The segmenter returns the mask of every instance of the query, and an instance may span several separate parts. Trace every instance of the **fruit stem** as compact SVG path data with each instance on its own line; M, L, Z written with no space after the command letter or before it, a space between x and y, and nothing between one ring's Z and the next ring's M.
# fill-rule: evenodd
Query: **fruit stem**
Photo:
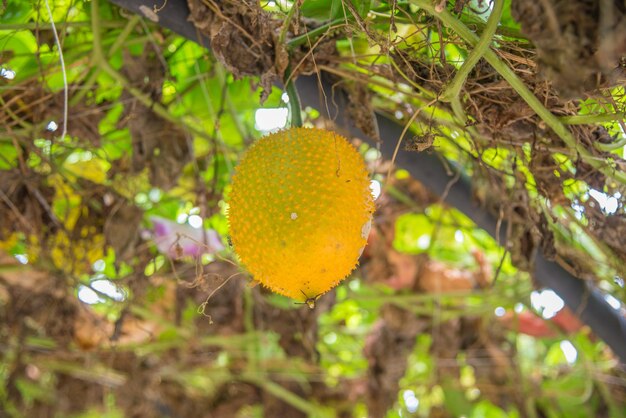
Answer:
M296 11L299 9L299 5L295 2L294 2L285 19L281 30L279 35L279 39L278 40L279 44L283 44L285 42L286 36L289 30L290 23L294 16Z
M297 91L293 77L291 77L291 66L288 66L285 72L285 77L288 81L286 84L285 88L289 99L289 103L288 103L291 115L291 127L302 127L303 122L302 120L300 99Z

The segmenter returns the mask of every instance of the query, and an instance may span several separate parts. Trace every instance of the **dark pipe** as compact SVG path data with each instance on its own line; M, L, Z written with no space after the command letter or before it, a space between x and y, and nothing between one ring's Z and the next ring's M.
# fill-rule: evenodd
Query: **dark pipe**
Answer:
M626 318L607 303L602 292L587 281L575 277L555 262L546 259L541 252L537 252L534 275L541 286L553 289L593 332L610 346L622 364L626 364ZM412 176L436 194L441 195L448 189L445 202L463 212L480 227L495 237L497 220L473 201L470 184L462 177L452 183L456 173L450 176L439 157L435 153L423 152L407 152L400 150L396 159L396 164L408 170ZM374 141L353 125L345 112L347 100L345 94L338 89L332 89L330 84L321 77L321 84L316 75L297 78L296 84L303 106L310 106L320 110L325 108L325 104L320 102L320 83L327 97L333 97L337 106L332 107L330 116L354 135L373 143ZM187 20L189 12L186 1L169 1L157 15L158 23L208 48L209 43L206 37L198 38L198 33L192 23ZM377 115L380 136L385 139L381 145L381 151L385 158L390 158L403 128L399 124L381 115ZM109 0L117 5L147 17L141 6L147 7L152 10L154 0ZM500 231L505 231L507 226L503 225ZM454 170L453 165L447 168Z

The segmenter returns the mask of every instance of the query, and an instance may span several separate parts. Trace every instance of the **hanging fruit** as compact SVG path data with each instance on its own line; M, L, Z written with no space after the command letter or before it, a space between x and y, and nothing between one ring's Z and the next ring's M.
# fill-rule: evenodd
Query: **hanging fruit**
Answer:
M232 244L242 263L258 282L275 292L303 302L312 308L319 296L330 290L346 277L355 267L366 243L374 207L369 178L363 158L351 144L339 134L321 129L293 128L265 136L250 147L244 156L233 177L228 216Z

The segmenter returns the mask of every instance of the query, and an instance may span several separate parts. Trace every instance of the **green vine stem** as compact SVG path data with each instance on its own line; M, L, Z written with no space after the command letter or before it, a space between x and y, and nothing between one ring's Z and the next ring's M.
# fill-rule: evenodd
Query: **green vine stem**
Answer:
M320 36L333 29L338 28L345 24L345 18L340 18L329 22L296 37L294 37L287 42L287 49L292 50L299 46L306 44L310 41L315 40Z
M252 293L252 289L247 285L244 289L244 326L247 333L254 333L255 329L254 320L254 302ZM246 353L247 355L247 372L253 375L256 375L260 369L259 364L259 354L262 350L259 346L259 338L255 338L247 347Z
M338 18L323 24L301 35L294 37L287 42L287 46L290 50L307 43L315 40L321 35L328 31L342 27L354 21L354 17L350 15L346 17ZM481 34L485 29L486 23L480 19L472 16L464 14L461 18L465 23L475 27ZM525 39L525 36L515 29L500 26L496 26L496 33L500 35L521 39ZM406 19L396 15L394 18L397 23L418 24L422 24L427 23L426 20L423 21L411 19ZM377 19L383 16L375 10L379 9L373 9L369 12ZM405 2L397 2L398 6ZM390 20L390 15L385 20ZM380 9L383 10L382 6Z
M53 25L49 22L29 22L25 23L0 24L0 30L14 31L19 30L50 30ZM59 21L55 23L58 27L68 28L66 27L79 28L90 27L92 22L86 21ZM102 27L111 28L118 28L122 26L122 22L112 21L102 21Z
M124 43L135 27L141 19L139 15L133 15L128 21L122 31L109 50L108 57L111 57ZM72 98L70 102L71 107L78 104L87 93L96 81L99 75L101 70L99 66L93 65L92 70L87 80L84 84L82 89L76 94Z
M284 78L286 80L285 87L289 100L289 107L291 115L291 127L301 127L303 123L301 112L301 103L299 97L292 75L292 70L291 65L288 65L285 71ZM289 26L299 7L299 1L294 2L285 19L278 38L278 47L290 49L289 45L285 43L286 36L289 30Z
M241 376L241 380L255 385L272 395L306 414L310 417L331 417L335 415L330 411L327 411L326 408L316 405L290 391L282 386L273 382L267 378L259 375L243 374Z
M616 113L593 114L565 116L558 118L562 123L568 125L575 125L594 124L616 122L625 118L626 118L626 112L620 112ZM614 151L622 148L626 146L626 136L617 141L609 143L604 143L596 142L594 145L598 150L608 152Z
M494 0L493 8L481 37L474 48L469 54L459 70L457 72L454 78L445 89L441 96L441 100L446 101L450 101L459 97L462 88L469 74L488 49L495 34L502 15L504 0Z
M20 264L0 264L0 273L4 273L18 271L29 269L31 267Z
M621 148L626 147L626 137L625 137L620 140L616 142L606 144L602 143L595 143L594 146L598 149L602 151L609 152L617 150Z
M294 2L291 7L285 19L280 32L278 40L278 44L281 45L285 43L286 36L289 30L290 23L299 7L299 2Z
M461 100L461 91L466 81L469 74L490 47L493 38L495 34L502 15L504 0L494 0L494 6L483 32L475 48L471 51L452 81L447 86L441 96L441 100L450 102L454 115L460 124L464 124L467 119L467 116L463 108ZM479 138L480 136L477 130L473 127L468 127L467 129L474 138Z
M546 109L541 102L526 86L522 80L503 62L499 58L494 51L487 49L484 54L486 60L509 84L522 98L529 106L559 137L570 148L584 161L602 173L608 178L612 179L622 184L626 184L626 172L619 171L607 165L605 159L596 157L580 143L576 139L559 118ZM473 46L478 45L479 37L465 25L445 9L440 12L436 11L434 6L430 0L410 0L411 3L419 7L437 18L461 36L465 42Z
M626 112L620 112L618 113L588 114L584 115L579 115L563 116L559 117L560 122L567 125L577 125L592 124L614 122L626 118Z
M241 115L237 112L237 108L233 103L231 96L227 89L225 96L226 103L228 111L237 129L242 138L249 138L251 135L248 130L241 118ZM228 83L228 74L224 67L218 62L214 67L215 73L221 85Z

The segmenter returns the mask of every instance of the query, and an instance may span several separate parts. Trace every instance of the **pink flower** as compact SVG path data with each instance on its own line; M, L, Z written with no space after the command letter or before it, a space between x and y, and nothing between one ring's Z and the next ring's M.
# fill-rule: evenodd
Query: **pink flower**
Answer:
M187 224L179 224L171 220L152 215L149 219L153 222L152 239L160 252L173 258L177 258L181 256L190 256L197 257L203 254L211 254L223 250L224 246L221 241L217 232L212 229L197 229Z

